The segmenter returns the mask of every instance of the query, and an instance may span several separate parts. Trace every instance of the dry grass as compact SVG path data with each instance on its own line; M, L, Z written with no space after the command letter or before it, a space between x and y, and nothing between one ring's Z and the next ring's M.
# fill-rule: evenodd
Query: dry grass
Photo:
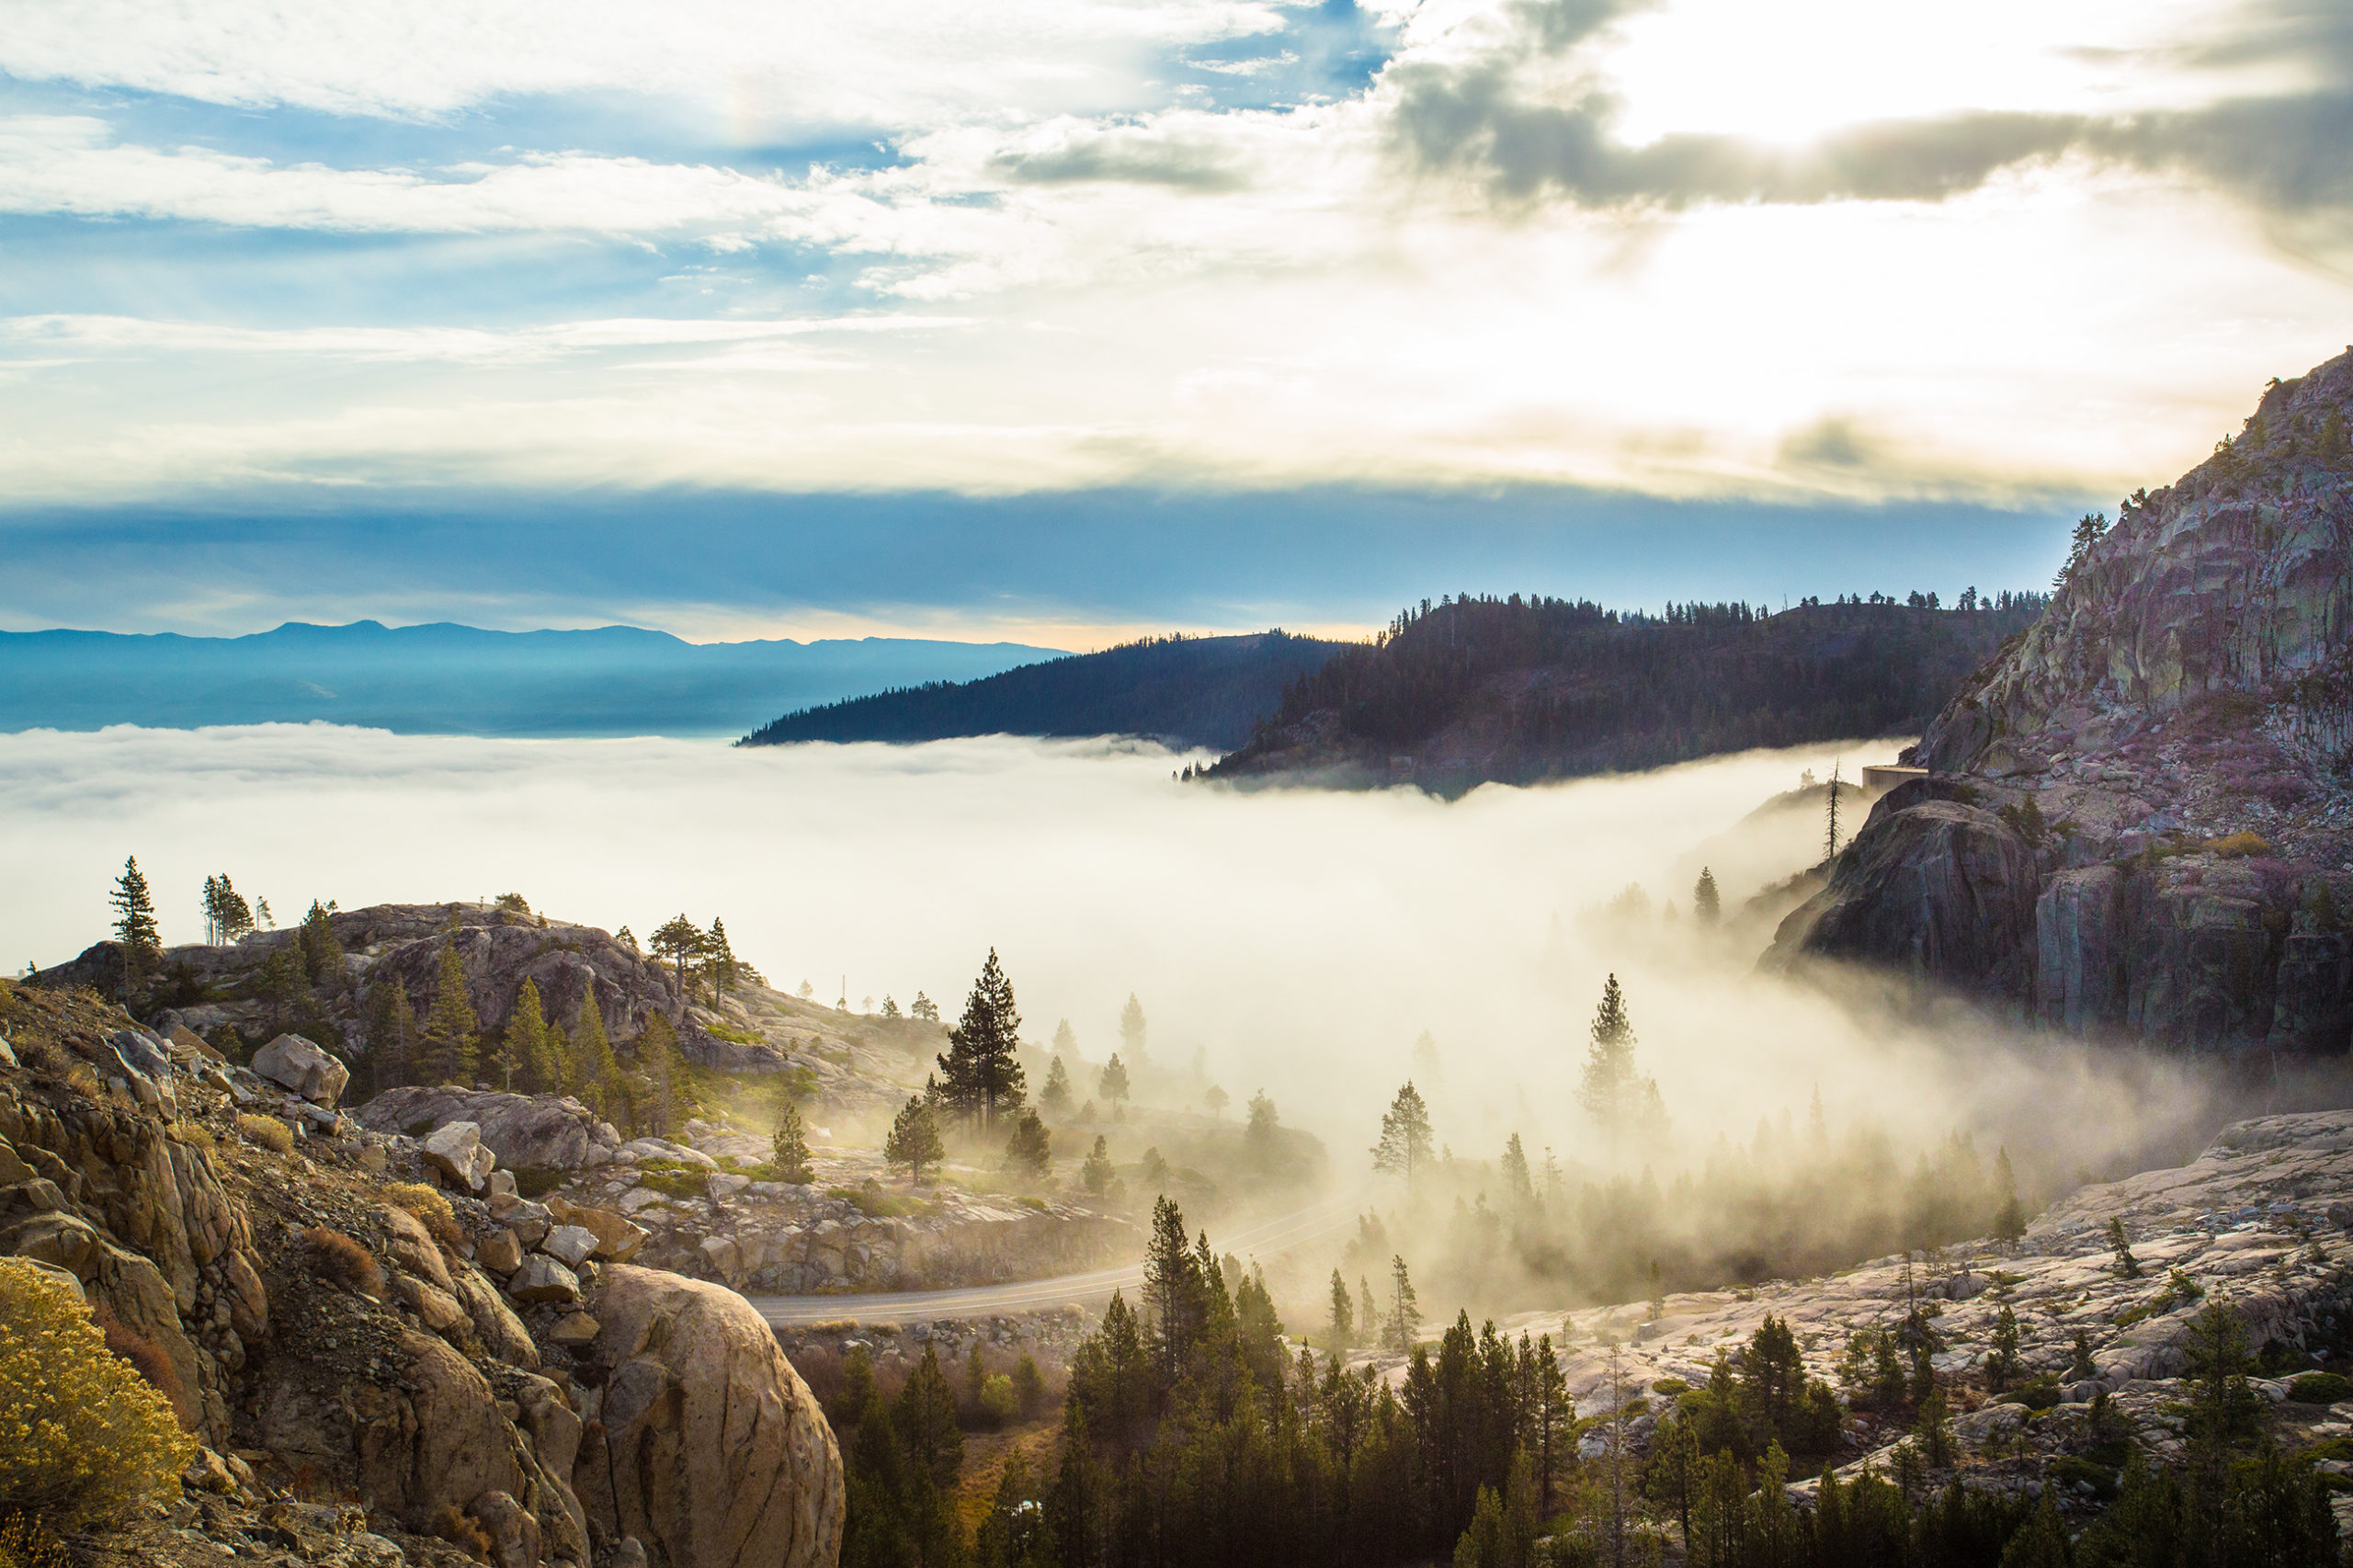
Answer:
M385 1285L379 1264L367 1249L352 1238L322 1225L306 1230L303 1234L313 1277L372 1299L380 1298Z
M454 1505L446 1505L432 1521L430 1534L466 1551L479 1562L490 1562L494 1543L478 1522L457 1509Z
M386 1199L417 1218L437 1239L451 1246L461 1244L463 1234L447 1196L438 1189L423 1183L393 1183L383 1189Z
M240 1133L247 1142L282 1154L291 1153L294 1145L293 1131L284 1121L267 1115L247 1113L238 1116L237 1127Z
M209 1151L216 1149L217 1140L211 1131L199 1122L183 1120L171 1123L166 1130L167 1135L177 1142Z
M93 1303L92 1319L103 1335L107 1349L126 1363L147 1383L169 1402L184 1427L193 1427L198 1414L182 1385L176 1367L162 1347L122 1323L105 1302Z

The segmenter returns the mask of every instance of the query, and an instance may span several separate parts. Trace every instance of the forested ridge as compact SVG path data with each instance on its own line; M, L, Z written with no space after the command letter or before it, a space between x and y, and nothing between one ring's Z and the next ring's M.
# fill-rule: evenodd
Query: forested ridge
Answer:
M1608 610L1593 602L1514 596L1427 601L1399 616L1382 634L1294 680L1246 744L1207 771L1227 778L1313 769L1354 771L1361 781L1389 776L1394 758L1409 758L1414 777L1438 789L1649 767L1742 749L1907 732L1926 724L1961 681L2039 616L2047 599L2033 592L1981 598L1972 588L1950 609L1931 595L1802 603L1775 615L1746 604L1671 604L1661 614Z
M1229 637L1165 636L1143 639L1098 652L1045 661L972 681L927 683L790 712L744 738L752 746L805 741L904 743L997 733L1070 737L1114 733L1154 736L1180 745L1227 747L1242 743L1260 717L1273 710L1289 681L1319 667L1343 645L1276 631Z

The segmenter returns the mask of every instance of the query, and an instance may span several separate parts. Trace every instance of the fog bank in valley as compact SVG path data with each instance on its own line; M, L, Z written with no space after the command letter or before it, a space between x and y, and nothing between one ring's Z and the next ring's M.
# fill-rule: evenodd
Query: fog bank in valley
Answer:
M2178 1153L2217 1115L2184 1063L2117 1061L2026 1039L1967 1011L1890 1013L1754 971L1771 925L1733 919L1759 884L1820 857L1820 821L1809 809L1739 824L1802 776L1891 758L1892 742L1745 755L1645 774L1529 789L1487 788L1449 804L1404 789L1354 794L1177 785L1172 757L1149 744L990 739L906 747L814 745L754 750L665 740L525 742L409 737L319 725L0 736L0 842L12 895L0 904L0 958L54 963L105 935L108 880L135 853L158 892L167 942L197 939L201 880L224 869L290 923L313 897L343 904L487 897L513 889L558 916L645 933L669 914L724 917L737 950L779 985L905 1004L924 990L950 1016L992 945L1014 979L1029 1038L1043 1042L1067 1017L1088 1060L1107 1055L1130 992L1142 999L1155 1062L1203 1065L1240 1107L1263 1088L1285 1120L1327 1139L1337 1180L1362 1182L1382 1106L1409 1074L1429 1098L1438 1140L1465 1159L1493 1160L1509 1134L1572 1164L1602 1156L1573 1098L1594 1005L1608 972L1626 985L1644 1071L1655 1074L1674 1131L1660 1163L1703 1162L1720 1135L1745 1143L1762 1119L1803 1118L1817 1089L1834 1128L1872 1117L1902 1140L1927 1142L1958 1127L2011 1145L2027 1180L2043 1187L2158 1146ZM1711 940L1691 915L1691 876L1703 853L1717 855L1728 923ZM1600 912L1631 883L1645 889L1649 911L1631 919Z

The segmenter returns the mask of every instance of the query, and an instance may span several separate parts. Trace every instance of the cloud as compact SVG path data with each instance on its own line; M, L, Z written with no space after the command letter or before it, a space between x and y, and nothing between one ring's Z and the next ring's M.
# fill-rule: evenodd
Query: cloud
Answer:
M753 0L685 0L653 7L620 0L523 0L487 8L456 0L358 0L328 6L288 6L263 0L26 0L0 31L0 72L22 79L124 88L242 108L286 108L404 119L449 119L496 102L554 95L630 95L684 102L753 144L791 126L930 126L1026 113L1131 109L1151 88L1159 62L1189 46L1283 30L1282 8L1248 0L1004 0L983 6L947 8L921 0L867 0L851 6Z
M1046 185L1107 181L1163 186L1200 194L1241 189L1247 182L1231 136L1171 136L1156 128L1128 126L1101 130L1065 122L990 158L989 171L1015 183Z
M1236 1100L1261 1089L1329 1144L1341 1179L1359 1176L1382 1103L1411 1073L1431 1097L1440 1137L1464 1158L1493 1159L1510 1132L1571 1160L1598 1153L1573 1099L1587 1022L1606 973L1619 976L1675 1123L1678 1165L1819 1091L1835 1123L1871 1114L1902 1137L1937 1138L1956 1124L2068 1176L2196 1108L2124 1093L2133 1069L2042 1043L2029 1051L1979 1017L1870 1018L1828 994L1754 974L1754 948L1694 941L1688 854L1812 768L1825 776L1836 747L1749 755L1632 777L1527 790L1488 789L1449 805L1404 790L1345 795L1180 788L1156 747L993 739L907 748L811 746L749 751L677 741L492 743L296 725L14 736L0 752L0 848L12 878L0 915L0 952L55 962L105 934L108 883L132 852L156 891L166 940L194 939L201 879L224 870L288 919L313 898L343 904L485 897L514 889L551 915L640 930L674 913L724 917L737 950L776 982L909 1001L920 988L951 1013L990 948L1002 955L1032 1040L1070 1018L1085 1055L1101 1062L1131 991L1147 1011L1154 1060L1181 1071L1197 1051ZM1595 925L1580 915L1632 881L1687 910L1679 924ZM1794 869L1813 850L1804 832L1756 848L1755 874ZM1436 1080L1411 1059L1426 1028L1439 1051ZM1893 756L1893 745L1847 745L1845 765ZM1730 909L1756 890L1733 881Z
M2145 52L2153 68L2162 52L2179 65L2296 68L2312 78L2310 86L2125 113L1971 109L1870 119L1788 143L1736 133L1670 133L1635 143L1620 137L1626 107L1596 67L1570 58L1637 7L1597 0L1509 7L1509 24L1470 47L1399 60L1383 76L1396 145L1415 169L1468 176L1507 203L1558 199L1589 209L1674 211L1706 204L1816 204L1837 201L1941 201L1977 190L1997 175L2074 155L2145 171L2186 175L2266 210L2288 213L2353 207L2353 24L2344 7L2314 0L2284 0L2256 7L2223 40Z

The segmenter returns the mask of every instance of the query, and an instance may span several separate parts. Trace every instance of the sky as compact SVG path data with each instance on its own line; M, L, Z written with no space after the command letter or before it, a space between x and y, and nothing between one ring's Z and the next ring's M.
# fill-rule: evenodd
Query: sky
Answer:
M890 631L1092 644L1142 629L1366 629L1440 591L1544 591L1613 602L2031 585L2048 579L2074 513L2172 478L2238 426L2263 385L2343 351L2353 319L2353 13L2336 0L2000 0L1943 8L1845 0L1008 0L988 6L685 0L674 4L17 0L0 51L0 626L248 631L290 617L572 626L623 619L701 637Z

